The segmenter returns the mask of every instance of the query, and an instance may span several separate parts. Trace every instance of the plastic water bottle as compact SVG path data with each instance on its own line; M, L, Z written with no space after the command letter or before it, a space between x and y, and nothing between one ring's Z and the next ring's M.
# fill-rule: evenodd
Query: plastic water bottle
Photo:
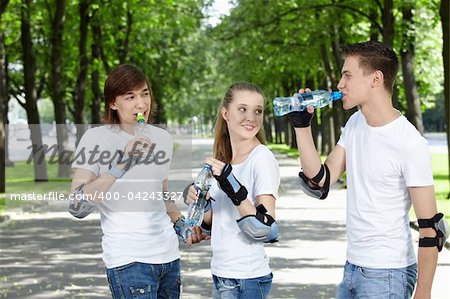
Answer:
M316 108L321 108L328 105L333 101L338 100L342 98L342 93L339 91L334 92L330 92L322 90L318 90L310 92L301 94L297 93L290 97L278 97L273 100L274 110L276 116L282 116L294 111L301 111L305 110L308 106L312 106Z
M135 127L134 130L136 136L143 136L150 137L149 134L149 128L145 121L145 117L144 117L143 113L139 112L136 116L136 120L137 122Z
M134 128L135 137L136 136L144 136L148 138L151 138L150 126L146 123L143 113L139 112L136 116L136 120L137 122ZM151 162L155 160L155 157L153 152L154 151L149 149L150 151L143 157L147 162Z
M203 220L204 216L204 210L206 203L206 197L207 193L210 189L213 178L212 170L210 164L205 164L200 172L194 181L194 185L195 185L198 191L198 199L193 203L189 206L187 220L188 223L193 226L200 226Z

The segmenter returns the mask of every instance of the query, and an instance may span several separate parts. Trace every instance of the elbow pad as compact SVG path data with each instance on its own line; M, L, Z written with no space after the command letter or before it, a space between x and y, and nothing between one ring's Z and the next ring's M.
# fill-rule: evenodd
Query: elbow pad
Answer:
M84 197L84 195L83 188L85 184L82 184L74 190L73 196L77 199L78 203L76 208L72 199L69 205L69 211L71 215L79 219L85 218L87 216L92 213L95 209L96 204L92 202Z
M319 199L325 199L329 193L330 181L330 172L328 167L326 164L322 164L321 168L317 175L314 178L310 179L301 172L299 173L300 181L300 186L304 193L309 196ZM325 174L325 181L323 187L319 187L319 183L322 179Z
M424 237L419 239L419 247L432 247L437 246L439 253L444 246L447 239L450 233L447 221L445 219L443 213L437 213L435 216L429 219L418 219L419 228L433 228L436 232L436 237Z
M276 239L278 235L278 227L276 222L273 217L268 214L264 206L261 203L257 208L256 215L248 215L236 221L237 222L239 229L243 232L246 237L252 241L256 242L273 243L278 241Z

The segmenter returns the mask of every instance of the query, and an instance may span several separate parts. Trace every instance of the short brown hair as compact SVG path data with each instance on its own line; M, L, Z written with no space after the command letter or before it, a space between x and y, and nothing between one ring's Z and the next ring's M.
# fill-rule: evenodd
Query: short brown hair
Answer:
M344 58L351 56L355 56L359 57L359 64L365 74L378 70L382 72L384 76L384 86L386 90L392 94L393 89L398 70L398 58L394 51L389 47L381 42L373 41L369 41L367 42L359 43L352 45L342 47L342 54Z
M146 84L148 87L150 95L151 103L149 115L149 122L152 122L157 109L157 106L153 96L152 90L148 80L144 73L136 66L129 64L123 64L118 66L109 73L104 85L105 113L103 119L104 123L111 124L120 124L120 120L117 111L110 108L110 104L114 102L118 96L124 95L128 92L142 87Z

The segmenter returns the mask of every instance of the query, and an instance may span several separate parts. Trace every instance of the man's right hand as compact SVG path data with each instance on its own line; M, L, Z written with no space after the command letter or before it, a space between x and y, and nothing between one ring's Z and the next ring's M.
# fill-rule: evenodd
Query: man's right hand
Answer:
M288 119L289 121L294 128L303 128L310 127L311 123L311 119L313 118L314 114L315 113L310 113L306 110L302 111L295 111L288 114L287 113Z
M148 137L141 136L137 136L128 142L125 147L124 152L125 158L140 156L145 158L145 157L149 152L151 149L152 142L151 141Z
M288 118L289 121L294 128L305 128L310 126L311 125L311 121L314 116L314 107L308 105L307 110L301 111L297 111L287 114ZM302 94L303 93L312 91L308 88L304 89L300 89L298 93Z

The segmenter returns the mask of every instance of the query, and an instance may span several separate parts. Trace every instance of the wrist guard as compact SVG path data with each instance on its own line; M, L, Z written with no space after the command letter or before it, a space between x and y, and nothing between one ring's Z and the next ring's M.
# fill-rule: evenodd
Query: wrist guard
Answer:
M124 155L123 151L118 150L116 154L117 155L111 162L109 166L109 171L108 169L109 174L110 174L118 179L122 178L125 173L135 165L136 165L137 161L136 157L131 156L125 160L123 160ZM120 169L116 166L119 164L123 164L122 163L126 164L124 168Z
M222 171L221 176L214 176L218 182L220 187L226 194L230 198L234 205L239 206L241 202L247 198L248 192L246 188L238 181L232 173L232 168L231 164L226 164Z
M202 232L203 235L211 236L211 225L207 224L204 220L201 224L200 228Z
M186 221L184 216L180 216L176 221L173 226L176 233L183 241L184 242L186 243L186 241L190 236L192 232L191 228L192 228Z
M288 119L291 124L294 128L305 128L310 126L311 125L311 121L314 115L314 113L310 113L306 110L302 111L295 111L287 114Z

